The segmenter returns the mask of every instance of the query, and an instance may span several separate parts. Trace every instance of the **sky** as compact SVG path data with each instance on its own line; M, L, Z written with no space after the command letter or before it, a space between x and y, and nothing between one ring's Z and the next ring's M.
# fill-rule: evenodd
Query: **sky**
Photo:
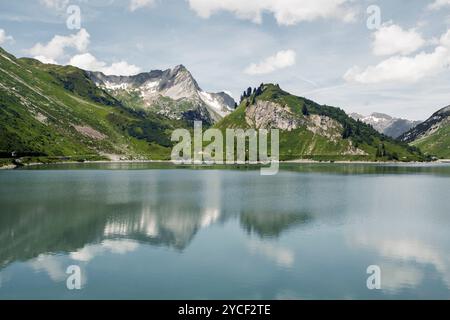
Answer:
M226 91L238 99L242 91L249 86L255 87L262 83L278 83L285 90L321 103L342 108L348 112L367 114L379 112L414 120L424 120L439 109L450 104L450 0L186 0L0 0L0 46L18 57L34 57L46 63L69 64L85 69L125 75L159 69L167 69L183 63L204 90L211 92Z

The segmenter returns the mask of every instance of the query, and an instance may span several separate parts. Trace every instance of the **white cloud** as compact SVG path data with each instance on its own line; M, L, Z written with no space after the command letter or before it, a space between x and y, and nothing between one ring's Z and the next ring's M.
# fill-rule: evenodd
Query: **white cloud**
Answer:
M400 277L400 272L394 272L394 270L384 269L385 265L381 264L382 268L382 287L392 291L396 290L408 283L412 286L419 284L422 280L422 275L418 269L413 270L414 265L423 264L432 264L441 275L446 286L450 288L450 258L447 253L437 247L432 245L429 241L420 237L414 238L402 238L398 236L392 236L392 234L386 237L381 234L375 234L369 230L362 233L359 229L351 241L359 246L374 248L383 257L395 263L403 263L397 267L402 267L404 272L411 277ZM409 268L405 269L405 262L414 262Z
M78 52L82 52L86 50L89 44L90 40L90 35L85 29L81 29L78 33L72 35L66 36L55 35L49 43L45 44L38 43L32 48L28 51L36 58L40 58L47 61L55 61L64 56L66 48L72 48L78 51Z
M344 79L350 82L356 82L366 84L371 84L395 81L402 82L415 82L425 77L437 74L447 68L449 60L449 52L448 48L442 47L438 47L431 53L421 53L413 57L409 57L395 56L381 62L375 66L370 66L363 70L358 67L353 67L344 75Z
M285 68L296 64L296 55L295 51L291 50L286 50L284 51L278 51L275 55L271 56L256 64L252 64L245 69L244 73L251 75L259 75L271 73L277 70Z
M250 20L256 23L262 23L262 13L267 12L272 13L277 21L279 25L293 25L303 21L311 21L323 18L335 18L347 22L354 21L357 11L354 7L349 4L354 1L348 0L279 0L275 1L271 0L226 0L188 0L191 8L200 16L204 18L208 18L212 15L220 11L228 11L234 13L238 18Z
M130 240L104 240L101 244L95 245L88 245L79 250L75 252L70 253L70 257L74 260L85 262L88 262L95 258L95 257L108 252L115 254L123 255L127 253L135 251L139 247L138 243Z
M69 0L40 0L40 3L51 9L60 10L64 10L62 9L66 8L69 3Z
M134 11L141 8L146 7L152 6L154 4L154 0L130 0L129 10L132 11Z
M64 57L67 57L65 49L70 48L80 53L70 58L68 64L78 67L85 70L96 71L100 71L108 75L130 75L139 73L140 69L136 66L123 61L115 62L108 66L106 62L99 60L87 51L90 41L90 35L85 29L81 29L78 33L67 36L62 36L58 35L54 36L52 40L46 44L38 43L28 51L34 56L34 58L44 63L55 64L59 64L58 61Z
M388 82L416 82L426 77L433 76L447 70L450 64L450 30L442 36L437 47L430 53L422 52L412 57L394 56L385 60L374 66L370 66L363 70L356 66L347 71L343 78L349 82L353 82L365 84L374 84Z
M35 259L28 263L34 270L39 271L46 271L49 276L52 280L56 282L63 281L66 277L65 271L60 260L56 256L48 255L40 255Z
M132 75L136 74L140 72L140 68L134 65L130 64L124 61L117 62L112 64L108 66L105 62L98 60L96 57L89 53L82 54L76 55L70 59L69 64L85 70L96 71L102 72L107 75Z
M46 64L55 64L55 65L59 63L55 60L41 55L39 56L35 56L34 59L38 60L43 63Z
M295 256L294 252L290 249L278 246L272 245L272 244L260 241L250 241L248 245L250 253L255 254L260 254L273 261L277 264L284 267L291 268L294 264L295 260Z
M373 51L375 55L380 55L378 56L398 54L406 55L414 52L426 44L425 40L422 37L415 29L403 30L400 26L393 24L384 24L381 28L374 33Z
M450 4L450 0L435 0L435 1L427 7L431 10L437 10L443 8L441 7L449 6Z
M405 288L414 288L418 286L423 280L424 276L423 271L419 268L415 266L411 265L406 265L391 263L382 263L379 264L382 271L382 290L389 292L391 294L395 294Z
M12 36L7 35L5 30L4 29L0 29L0 45L8 41L10 41L14 40Z

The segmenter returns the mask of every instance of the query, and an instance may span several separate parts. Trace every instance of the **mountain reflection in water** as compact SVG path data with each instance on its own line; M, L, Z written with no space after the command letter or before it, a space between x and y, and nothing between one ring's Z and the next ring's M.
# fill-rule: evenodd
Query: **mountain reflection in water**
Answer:
M44 170L0 172L0 298L181 298L245 298L283 299L288 298L450 298L450 203L447 199L450 186L450 166L322 165L283 165L280 174L270 177L261 177L258 170L193 170L179 169L125 170L122 164L114 170ZM65 268L73 263L82 265L89 277L83 279L84 290L72 296L59 284L66 280ZM366 267L373 264L379 265L383 271L383 290L375 293L366 289ZM113 282L103 277L105 273L115 277ZM46 282L44 275L56 284Z

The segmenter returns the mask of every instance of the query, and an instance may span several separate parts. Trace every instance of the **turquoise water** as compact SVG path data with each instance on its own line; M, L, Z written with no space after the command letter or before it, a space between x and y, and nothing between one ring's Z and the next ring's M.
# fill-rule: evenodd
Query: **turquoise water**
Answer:
M242 167L238 170L205 168L190 169L158 164L86 164L38 167L33 170L0 171L0 299L303 299L450 299L450 165L301 165L295 164L283 165L279 175L262 177L257 170ZM68 290L66 286L66 268L72 265L80 266L82 290ZM368 265L378 265L381 269L381 290L369 290L366 285Z

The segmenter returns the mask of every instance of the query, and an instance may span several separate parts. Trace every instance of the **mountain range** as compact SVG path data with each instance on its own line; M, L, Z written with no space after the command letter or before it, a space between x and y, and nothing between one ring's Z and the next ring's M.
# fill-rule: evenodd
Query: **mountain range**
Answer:
M173 129L188 125L184 120L173 120L155 113L132 110L94 83L87 72L74 67L44 64L36 60L27 58L17 59L0 48L0 150L4 164L13 154L18 157L30 156L34 161L77 160L122 159L163 159L169 157L171 148L170 135Z
M257 88L247 88L238 105L226 92L210 93L202 90L190 72L182 65L166 70L155 70L133 76L114 76L79 69L75 67L44 64L34 59L24 58L18 59L0 48L0 165L13 161L17 164L28 162L46 162L66 160L80 161L105 159L120 160L137 160L141 159L168 160L173 144L170 139L172 131L179 128L193 129L193 121L202 120L204 127L227 128L280 128L280 160L313 159L317 160L420 161L429 159L419 149L420 143L407 139L397 140L391 137L383 130L357 116L351 117L341 109L316 103L305 98L292 95L275 84L262 84ZM400 119L385 119L392 125Z
M147 73L143 73L133 76L107 76L102 73L96 72L86 72L91 80L99 87L105 90L120 101L126 106L135 110L140 109L154 112L172 119L180 120L182 119L190 121L195 120L200 120L210 126L233 111L235 107L235 102L233 98L225 92L215 93L209 93L202 90L197 83L191 74L182 64L174 68L163 71L159 70L154 70Z
M355 119L363 122L370 125L379 132L393 138L398 138L404 133L408 131L422 122L423 121L415 121L393 117L383 113L379 113L375 112L367 116L362 115L358 113L351 113L350 116Z

